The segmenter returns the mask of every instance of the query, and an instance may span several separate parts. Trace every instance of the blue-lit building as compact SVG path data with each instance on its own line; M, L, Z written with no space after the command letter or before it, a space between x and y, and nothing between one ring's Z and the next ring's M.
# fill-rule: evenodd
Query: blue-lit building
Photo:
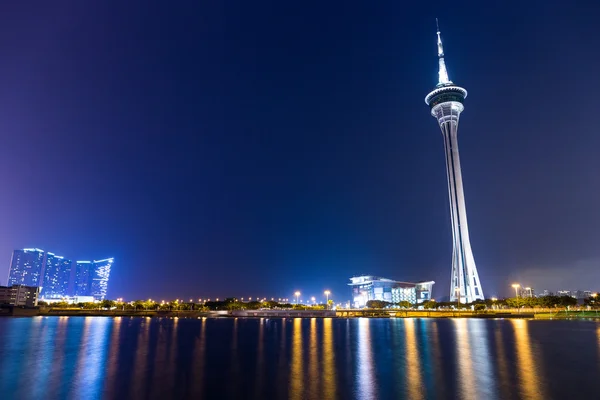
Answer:
M23 285L33 287L41 287L44 271L45 251L35 248L31 248L29 249L15 250L12 257L8 280L8 286L19 285Z
M74 264L75 269L74 280L73 289L74 287L73 296L91 296L91 289L93 277L93 263L90 261L76 261Z
M110 258L102 260L73 262L61 256L35 248L31 249L14 250L8 280L8 286L21 285L40 288L41 299L56 299L71 296L92 296L97 300L102 300L106 298L110 274L114 259Z
M68 297L71 292L70 288L72 267L72 261L56 255L47 251L45 261L44 276L42 286L41 296L46 299Z
M107 292L109 279L112 265L115 259L112 258L101 260L95 260L93 263L94 268L93 273L93 277L91 287L91 295L97 300L104 300L106 296Z
M74 289L74 296L93 296L95 300L102 300L106 297L111 269L114 262L114 258L107 258L109 259L90 261L76 261L75 266Z
M402 301L408 301L412 304L417 304L431 299L432 286L436 282L430 281L425 281L416 283L397 281L391 279L368 275L363 275L350 278L351 283L347 284L352 287L352 303L355 308L361 308L366 306L367 301L374 300L379 300L391 303L398 303Z

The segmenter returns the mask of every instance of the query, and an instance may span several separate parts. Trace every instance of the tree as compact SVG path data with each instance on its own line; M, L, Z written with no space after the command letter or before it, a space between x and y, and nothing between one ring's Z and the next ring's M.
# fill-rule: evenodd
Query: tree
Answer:
M106 299L101 302L101 307L105 309L111 309L117 306L115 301Z
M390 304L390 303L385 301L379 300L370 300L366 302L366 307L375 309L379 309L388 307Z
M437 308L438 305L435 301L429 300L422 302L422 305L424 309L433 309Z

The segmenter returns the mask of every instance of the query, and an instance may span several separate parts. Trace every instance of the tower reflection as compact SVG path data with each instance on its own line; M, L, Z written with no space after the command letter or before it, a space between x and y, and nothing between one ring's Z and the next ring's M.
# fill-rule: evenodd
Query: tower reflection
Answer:
M546 398L543 394L538 373L539 363L534 363L533 353L528 330L528 321L519 319L510 319L514 329L516 342L515 344L516 348L517 362L518 368L517 373L520 384L520 397L527 399L535 399Z
M406 318L404 321L406 340L406 363L407 385L407 397L410 399L421 399L425 398L424 387L421 374L420 356L416 338L415 323L414 319L410 318Z
M292 350L290 368L290 383L289 398L294 399L303 399L304 397L303 389L304 381L303 356L302 341L302 318L295 318L293 323L292 342Z
M471 349L470 344L470 340L467 329L467 319L457 318L453 320L455 326L456 338L456 359L458 360L459 374L458 378L459 382L459 397L467 399L477 399L475 388Z
M376 390L377 384L375 376L375 368L372 353L372 346L370 330L370 320L367 318L359 318L358 325L358 338L357 351L358 373L357 379L358 383L358 391L360 399L373 399L377 398L377 392Z

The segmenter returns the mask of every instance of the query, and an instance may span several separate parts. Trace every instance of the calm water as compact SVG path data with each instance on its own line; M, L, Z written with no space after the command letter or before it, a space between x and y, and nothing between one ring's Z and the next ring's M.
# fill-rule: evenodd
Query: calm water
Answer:
M130 399L213 398L273 399L277 398L348 399L444 399L449 398L482 399L598 397L600 373L600 324L595 322L455 319L211 319L206 320L81 317L0 318L0 399Z

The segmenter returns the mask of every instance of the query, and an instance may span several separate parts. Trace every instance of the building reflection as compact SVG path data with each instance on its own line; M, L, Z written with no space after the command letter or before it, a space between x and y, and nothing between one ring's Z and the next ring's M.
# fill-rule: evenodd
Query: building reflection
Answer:
M434 383L436 390L444 393L446 389L445 387L444 372L442 367L443 363L443 359L441 349L439 336L438 321L434 320L429 322L432 353L431 362L433 364L434 378Z
M119 347L120 343L120 333L122 321L122 317L115 317L112 321L112 327L110 337L110 345L107 363L106 377L104 386L104 390L107 394L111 392L117 375L117 368L119 364L119 357L120 351Z
M545 398L543 394L538 373L539 363L535 364L528 328L528 321L520 319L510 319L514 329L517 361L517 373L520 386L520 397L526 399L536 399Z
M404 321L406 345L406 352L405 359L407 382L407 397L410 399L421 399L425 398L425 390L421 374L421 365L419 351L416 336L415 320L411 318L406 318Z
M367 318L359 318L358 323L357 353L358 373L356 378L358 382L358 389L359 397L363 399L372 399L377 398L377 392L376 390L377 384L375 376L375 367L372 352L372 344L370 330L370 320Z
M303 352L302 345L302 318L295 318L293 323L292 342L292 349L290 369L290 383L289 398L294 399L303 399L304 395L303 391L304 387Z
M472 359L470 339L468 332L467 320L462 318L456 318L453 320L455 328L456 336L455 342L456 344L456 358L458 362L459 397L467 399L476 399L475 383Z
M75 393L73 398L82 399L93 398L93 394L101 392L105 369L105 364L108 351L109 341L109 331L110 319L102 317L85 317L83 333L81 338L77 364L76 376L74 382Z
M323 361L322 382L324 390L323 391L323 399L335 399L337 395L337 386L335 366L335 353L333 343L333 337L332 318L325 318L323 321Z

